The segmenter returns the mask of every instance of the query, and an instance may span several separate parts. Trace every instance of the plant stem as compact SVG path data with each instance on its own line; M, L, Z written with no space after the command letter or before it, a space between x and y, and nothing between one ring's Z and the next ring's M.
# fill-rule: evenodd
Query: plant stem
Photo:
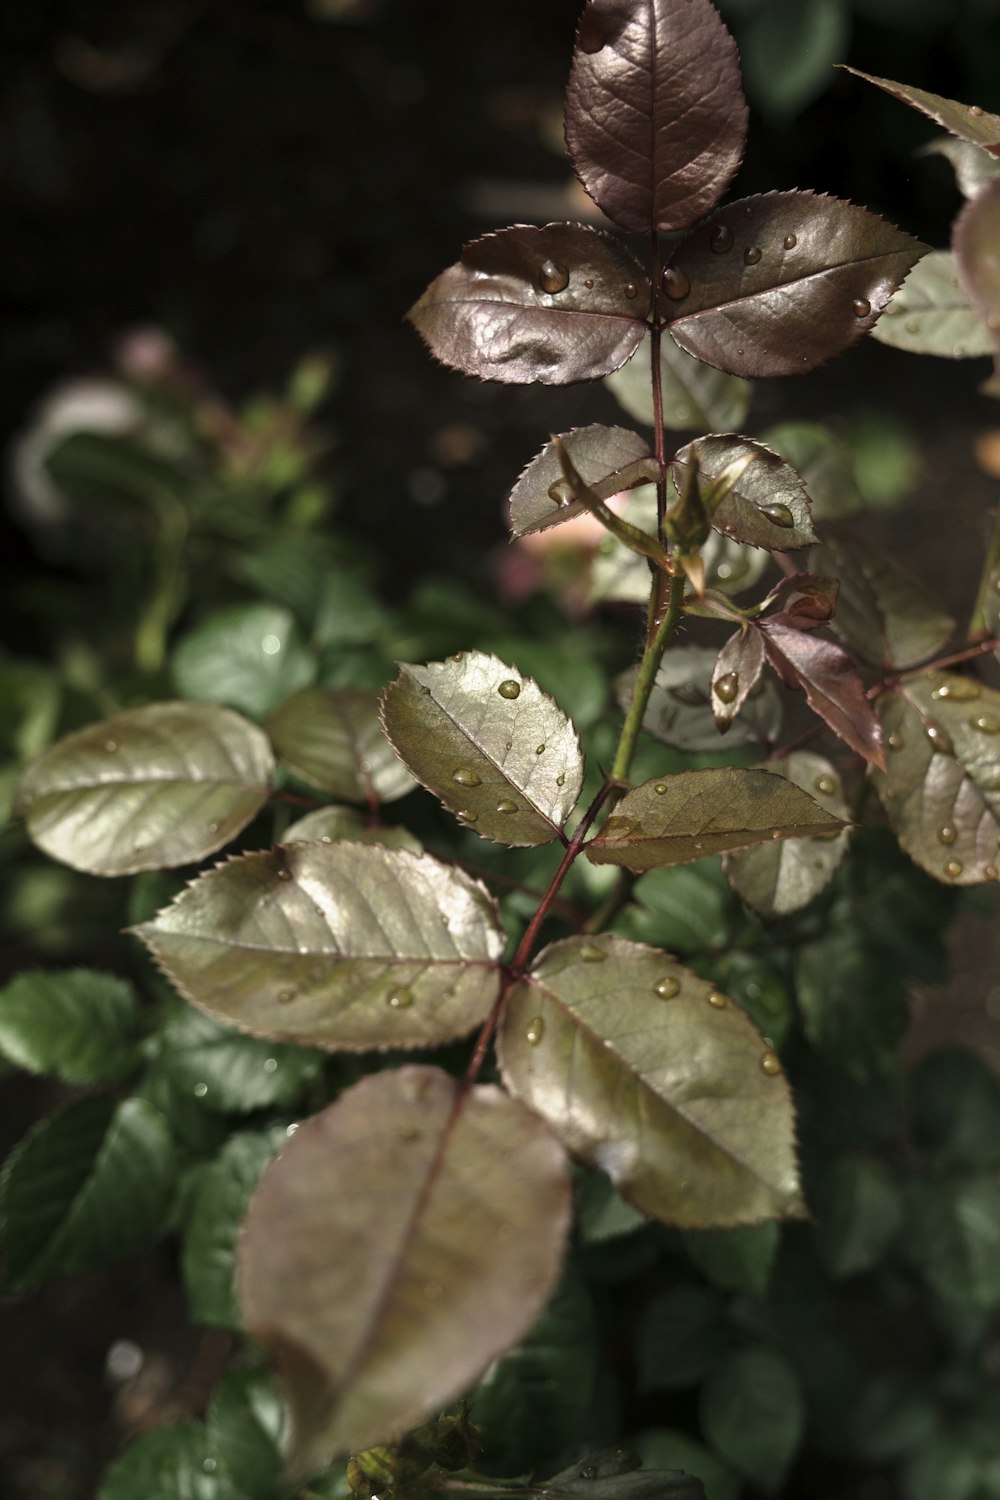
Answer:
M685 582L683 573L678 573L671 578L667 607L641 660L635 686L610 774L613 783L620 783L627 780L638 737L664 650L674 635L680 622ZM654 589L659 580L654 579Z
M654 228L651 233L652 289L652 315L650 341L650 358L652 387L655 454L660 472L657 482L657 535L661 546L666 546L665 523L666 508L665 441L663 418L662 375L660 359L663 323L661 312L662 278L661 273L659 235Z

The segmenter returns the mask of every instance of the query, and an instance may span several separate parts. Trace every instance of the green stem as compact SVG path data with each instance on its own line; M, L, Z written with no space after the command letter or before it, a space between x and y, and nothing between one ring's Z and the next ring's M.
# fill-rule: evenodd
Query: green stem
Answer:
M618 783L627 781L639 734L664 651L675 634L681 619L685 581L682 572L671 577L667 606L651 640L643 653L635 686L610 773L611 782Z

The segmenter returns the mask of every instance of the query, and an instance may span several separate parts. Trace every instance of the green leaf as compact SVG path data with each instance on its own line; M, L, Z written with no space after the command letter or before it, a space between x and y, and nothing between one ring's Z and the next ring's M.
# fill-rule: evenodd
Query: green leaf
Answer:
M829 930L818 940L800 947L795 964L796 992L807 1038L815 1048L835 1059L855 1077L862 1079L880 1075L894 1054L910 1020L907 991L897 963L887 961L858 941L856 933L833 921Z
M907 1500L937 1500L946 1496L948 1500L995 1500L1000 1491L1000 1443L997 1439L995 1413L990 1424L961 1421L945 1425L939 1418L931 1432L904 1456L903 1479Z
M681 646L667 652L657 673L642 727L655 738L674 748L691 752L720 751L723 747L721 733L713 713L711 683L717 652L709 647ZM729 730L725 748L750 744L770 746L778 737L782 717L782 704L774 685L767 682L757 694L743 705L743 710ZM634 668L618 678L615 685L620 706L626 710L631 699L639 668Z
M366 1077L298 1130L265 1174L251 1202L240 1242L238 1288L246 1327L272 1352L292 1415L292 1466L305 1473L340 1453L370 1446L411 1428L465 1391L490 1363L527 1333L547 1303L558 1277L571 1208L569 1175L562 1150L539 1118L492 1086L459 1093L457 1083L436 1068L412 1066Z
M841 65L849 72L877 86L931 118L958 138L983 147L994 156L1000 156L1000 116L991 114L976 106L969 106L906 84L901 84L865 73L857 69Z
M777 454L756 441L733 435L700 437L678 451L673 461L675 484L679 485L681 466L697 465L697 482L713 528L741 544L783 551L799 548L817 540L811 520L808 498L802 478Z
M839 0L774 0L752 16L742 35L741 58L748 89L765 112L786 121L830 87L835 80L832 67L848 50L850 30L848 18Z
M623 1199L615 1190L609 1178L603 1173L579 1167L577 1171L576 1220L580 1238L584 1244L600 1244L629 1235L647 1224L647 1219Z
M745 1015L708 984L660 952L619 938L569 939L548 947L507 999L499 1041L500 1062L507 1086L548 1121L573 1153L606 1172L624 1198L649 1216L690 1228L732 1225L799 1212L791 1097L777 1062Z
M812 516L820 520L836 520L855 513L864 506L855 478L851 453L846 443L827 428L818 424L806 423L784 423L767 429L761 436L761 442L784 458L800 476L808 494Z
M951 639L956 623L924 583L889 554L867 541L842 535L829 538L809 555L810 568L836 576L840 584L832 627L854 655L880 668L912 666L934 655Z
M940 155L948 159L954 169L957 183L963 195L969 199L976 197L1000 170L1000 160L979 146L955 138L949 135L934 138L922 148L921 155Z
M955 358L975 357L990 354L994 346L993 335L960 286L955 258L950 251L932 251L925 255L910 272L872 331L872 336L884 344L913 353Z
M281 843L308 842L334 843L340 840L382 845L389 848L404 849L416 854L422 853L422 844L403 826L371 825L361 813L350 807L332 806L317 809L286 827Z
M174 1148L162 1114L143 1100L90 1097L76 1101L38 1123L7 1158L0 1181L0 1241L5 1259L7 1284L13 1292L25 1292L54 1277L103 1265L128 1256L164 1229L174 1195L176 1176Z
M652 1428L639 1433L633 1440L633 1445L643 1462L651 1469L679 1469L699 1479L703 1483L706 1500L739 1500L740 1480L727 1465L697 1440L678 1430L663 1428Z
M895 1177L889 1169L877 1160L860 1156L841 1156L819 1176L816 1187L815 1228L820 1255L831 1276L838 1279L871 1271L882 1261L901 1223L902 1201Z
M690 862L709 854L732 850L773 839L839 833L844 825L799 788L769 771L722 768L681 773L664 780L650 780L625 794L599 834L585 845L586 856L595 864L615 863L634 871Z
M134 929L183 995L204 1010L259 1035L334 1049L438 1044L467 1032L484 1019L497 994L503 938L495 907L484 888L461 871L407 851L345 842L296 844L231 860L203 875L155 919Z
M208 1410L206 1423L211 1451L226 1473L230 1475L240 1490L241 1500L272 1500L281 1492L279 1486L281 1466L280 1439L283 1426L283 1412L270 1377L262 1371L230 1370L216 1390Z
M247 1492L235 1482L217 1458L211 1436L203 1423L191 1423L158 1427L135 1438L106 1472L96 1500L186 1500L248 1500Z
M237 1236L248 1204L263 1169L287 1136L284 1128L278 1127L266 1131L238 1132L231 1136L215 1160L200 1171L189 1207L184 1231L181 1262L190 1315L195 1322L240 1331L242 1326L235 1297L233 1281Z
M911 1079L911 1108L915 1138L923 1148L939 1153L946 1162L963 1167L1000 1166L1000 1079L987 1061L976 1052L956 1047L949 1047L932 1052L917 1065Z
M1000 694L967 677L941 672L931 672L909 679L879 697L877 707L889 753L885 773L876 773L873 780L891 827L909 856L930 874L947 883L965 885L997 880L1000 866Z
M0 1053L18 1066L34 1073L51 1073L71 1084L84 1084L122 1077L137 1067L141 1059L139 1044L141 1021L139 998L130 984L116 976L82 969L57 971L34 970L22 973L0 990Z
M847 850L850 829L846 826L832 837L786 840L763 844L725 856L725 871L732 888L745 902L766 919L785 916L808 905L828 885ZM832 764L824 757L802 750L767 763L767 769L783 776L810 795L830 815L848 822L849 815L840 778Z
M733 1353L714 1371L702 1389L700 1405L702 1428L712 1445L743 1474L769 1493L778 1491L801 1441L806 1413L801 1390L793 1369L779 1353L762 1346L753 1346Z
M378 693L361 690L306 688L286 699L265 727L280 761L294 775L334 797L353 803L391 802L407 794L415 783L385 738L378 716Z
M669 339L662 339L660 355L663 426L670 431L729 432L739 429L745 420L753 394L752 383L718 370L696 359ZM605 379L606 387L630 416L650 426L654 425L651 373L651 342L647 336L637 353L626 365Z
M654 479L659 471L646 439L628 429L594 424L557 435L573 466L598 500L606 500L623 490ZM560 455L553 440L534 457L521 473L509 497L510 526L514 538L545 530L575 516L586 514L587 508L582 501L574 500L565 483Z
M177 691L186 697L231 706L258 720L266 719L292 691L312 683L316 670L314 658L307 650L290 611L271 605L242 605L215 612L208 620L184 636L172 655L171 668Z
M396 751L418 780L479 835L512 846L531 846L553 841L577 801L583 780L583 761L574 727L553 701L542 693L535 682L493 656L478 652L464 652L446 661L422 666L402 665L399 678L385 691L382 713L385 730Z
M730 923L736 912L731 893L716 860L701 860L689 866L658 869L643 875L633 888L632 901L616 922L616 930L625 936L684 955L722 948L730 939Z
M955 223L953 230L953 245L959 278L972 306L992 335L992 346L1000 372L1000 267L997 262L996 245L1000 236L1000 179L994 178L977 197L966 204ZM997 395L997 375L983 389L989 394ZM1000 139L992 152L1000 158Z
M645 1305L639 1328L636 1353L639 1389L643 1391L675 1391L698 1385L728 1348L730 1337L721 1300L713 1291L695 1285L679 1284L658 1295Z
M720 1230L689 1232L684 1233L684 1246L691 1258L712 1284L729 1291L744 1292L760 1300L766 1295L781 1236L781 1225L772 1221L763 1224Z
M27 768L19 786L16 803L34 842L52 857L87 873L113 876L195 862L222 848L243 830L268 799L274 765L268 741L257 728L230 710L214 706L172 702L130 709L70 734L51 747Z
M1000 1177L994 1172L957 1178L927 1178L913 1183L904 1231L906 1248L935 1293L946 1302L994 1313L1000 1305Z
M322 1061L321 1054L305 1047L285 1045L244 1035L187 1005L179 1004L159 1032L155 1066L174 1086L198 1100L204 1107L222 1113L245 1113L270 1106L285 1107L298 1103L310 1081L317 1075Z

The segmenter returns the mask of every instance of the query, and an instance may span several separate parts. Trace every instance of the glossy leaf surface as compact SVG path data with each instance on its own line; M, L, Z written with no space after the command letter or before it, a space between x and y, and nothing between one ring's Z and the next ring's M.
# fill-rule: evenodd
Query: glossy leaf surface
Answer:
M960 286L955 258L950 251L930 251L915 265L872 331L872 336L882 343L914 353L956 358L979 356L993 352L993 340L985 322Z
M657 468L646 439L627 429L594 424L558 435L572 464L599 500L606 500L622 490L655 478ZM509 507L512 534L516 537L543 530L586 512L586 506L568 495L557 450L550 441L525 468L510 494ZM640 477L634 467L647 459L653 470Z
M384 737L378 714L378 694L364 690L307 688L286 699L265 727L279 758L291 773L334 797L353 803L392 802L408 793L415 783Z
M669 338L661 339L660 369L664 427L671 431L730 432L739 429L745 420L753 394L751 383L717 369L694 358ZM605 379L606 386L629 415L653 427L655 421L651 382L651 344L648 336L635 356L622 368Z
M566 139L570 160L589 194L612 220L627 230L682 229L699 220L721 197L743 157L747 118L736 45L709 0L589 0L580 23L566 95Z
M270 747L263 732L231 710L214 705L171 702L127 710L64 737L27 768L18 787L17 802L33 841L52 857L88 873L113 876L192 863L222 848L248 824L267 800L274 767Z
M636 351L644 334L650 299L649 279L632 255L608 235L587 226L557 223L543 227L515 226L467 244L460 260L438 277L407 314L437 359L463 373L501 382L559 384L598 378L618 368Z
M607 1173L623 1197L651 1217L688 1227L733 1225L802 1211L798 1194L791 1096L776 1060L746 1016L707 983L655 949L604 935L594 940L569 939L546 948L527 977L511 993L504 1014L499 1048L503 1077L513 1092L546 1118L571 1151Z
M970 106L909 85L871 75L847 66L845 70L877 86L928 116L960 139L982 147L995 156L1000 156L1000 117L985 111L977 106Z
M844 441L823 425L805 422L788 422L769 428L761 436L761 441L787 461L797 472L805 485L813 517L820 520L834 520L856 513L864 504L855 476L851 451Z
M716 725L721 734L728 731L760 680L764 662L763 642L758 632L740 628L724 644L713 664L709 688L709 702ZM761 690L766 695L766 686Z
M303 1473L336 1455L393 1438L464 1392L490 1362L526 1333L547 1303L558 1278L572 1198L564 1152L542 1121L494 1087L479 1087L459 1100L455 1081L434 1067L410 1067L367 1077L299 1129L264 1175L251 1203L240 1244L238 1288L246 1326L272 1352L292 1413L292 1464Z
M917 241L861 207L831 197L795 191L770 193L726 205L691 233L676 250L670 265L691 285L687 297L671 305L669 330L678 344L691 354L730 373L752 378L807 372L847 348L866 334L924 248Z
M467 825L484 837L513 846L534 846L556 838L580 793L584 766L575 730L568 718L535 682L490 654L466 651L446 661L424 665L402 665L399 678L384 692L382 718L389 739L413 774Z
M483 1019L496 995L502 938L492 901L479 883L425 855L346 842L337 844L295 844L230 860L201 876L153 920L135 929L181 994L206 1011L253 1034L334 1049L435 1044L463 1034Z
M997 366L1000 371L1000 225L1000 179L994 179L978 196L967 204L953 227L953 245L960 279L972 305L980 315L992 337L992 346L997 355ZM995 153L1000 157L1000 143Z
M674 648L666 653L654 683L642 727L657 739L675 748L692 752L719 751L722 747L721 735L714 716L710 682L716 658L711 648L691 646ZM727 741L726 745L769 744L778 736L783 708L773 684L767 684L757 697L746 704ZM620 705L626 709L631 699L636 673L633 668L616 682Z
M674 461L679 467L697 462L698 485L707 506L712 526L737 542L777 550L792 550L816 540L810 516L808 499L802 479L788 464L761 443L733 435L715 435L697 439L679 451ZM716 505L712 503L713 485L725 491ZM725 481L728 473L738 475L731 484Z
M118 1078L137 1068L141 1060L140 1046L142 1019L139 997L129 983L116 975L77 969L58 971L30 970L15 976L0 992L0 1055L29 1072L54 1075L71 1084L85 1084Z
M920 154L944 156L952 165L959 188L966 198L974 198L1000 169L1000 159L979 146L956 138L950 135L943 135L935 138L925 146Z
M956 624L927 585L890 555L870 542L841 534L829 538L810 554L810 567L837 577L841 583L832 627L856 657L879 667L905 668L925 660L941 650L951 638Z
M881 729L865 693L864 687L849 657L840 647L822 637L783 625L764 622L761 626L767 658L787 686L803 688L810 707L850 747L875 766L884 766Z
M359 810L352 807L331 806L316 809L288 826L282 836L282 843L303 842L317 842L330 843L343 840L356 842L381 844L390 848L401 848L417 854L422 852L422 845L404 826L370 825Z
M724 768L686 772L661 780L653 779L626 793L599 834L584 846L588 859L597 864L618 864L635 872L680 863L774 839L840 832L843 824L787 779L767 771Z

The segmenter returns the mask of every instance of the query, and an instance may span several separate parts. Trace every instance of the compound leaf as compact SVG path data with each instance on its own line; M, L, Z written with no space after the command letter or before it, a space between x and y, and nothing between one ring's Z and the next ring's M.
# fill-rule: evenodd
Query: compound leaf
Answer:
M805 1404L796 1373L781 1354L760 1344L733 1352L714 1371L702 1389L700 1409L703 1431L714 1447L742 1473L771 1494L779 1488L801 1440L805 1419Z
M606 500L623 490L656 478L657 468L646 439L628 429L594 424L558 435L573 466L598 499ZM583 502L573 500L564 479L559 453L551 441L529 463L519 477L509 497L510 522L513 537L544 530L587 511Z
M810 568L837 576L840 584L832 627L856 657L882 668L906 668L931 657L949 641L956 624L924 582L906 569L892 556L870 543L843 534L829 538L809 555Z
M781 624L764 621L757 628L762 632L767 659L787 687L803 689L809 706L843 741L874 766L881 768L885 765L880 724L866 696L863 684L851 660L840 647L822 637Z
M923 113L960 139L982 147L994 156L1000 156L1000 116L989 113L977 106L969 106L921 89L868 74L857 69L841 65L849 72L871 83Z
M675 465L697 464L697 483L714 528L737 542L775 550L792 550L817 540L811 521L808 498L801 477L781 457L758 442L729 434L698 438L675 454ZM712 490L721 480L722 499L713 504ZM732 484L726 482L727 470L739 475Z
M87 873L112 876L181 865L202 859L235 838L267 801L274 764L265 734L235 712L217 705L169 702L128 710L68 735L44 752L24 773L17 792L17 808L24 816L31 839L50 856Z
M470 877L427 856L378 846L346 843L296 843L235 858L205 873L152 920L134 929L180 992L204 1011L254 1034L332 1049L433 1045L463 1034L484 1019L500 984L496 966L503 944L496 911L485 889Z
M305 688L284 701L265 727L280 760L291 773L332 796L353 803L390 802L405 796L415 783L386 740L378 718L378 693L357 689Z
M572 1207L568 1167L562 1148L538 1117L491 1085L461 1095L455 1080L433 1067L411 1066L366 1077L298 1130L264 1174L249 1207L240 1243L238 1290L246 1327L272 1352L292 1415L292 1466L305 1473L342 1453L392 1439L463 1393L491 1361L525 1335L545 1307L557 1280Z
M730 432L741 428L749 409L753 388L750 382L728 374L698 360L668 338L661 340L660 363L663 427L673 431ZM651 382L651 343L647 337L638 353L624 367L606 378L605 385L630 416L651 426L655 420Z
M59 971L30 970L15 977L0 992L0 1055L32 1073L53 1074L71 1084L87 1084L120 1077L135 1069L141 1058L140 1046L141 1016L139 998L130 984L116 975L78 969Z
M930 251L914 266L872 331L872 336L882 343L913 353L953 358L975 357L993 353L994 337L960 285L955 255L949 251Z

